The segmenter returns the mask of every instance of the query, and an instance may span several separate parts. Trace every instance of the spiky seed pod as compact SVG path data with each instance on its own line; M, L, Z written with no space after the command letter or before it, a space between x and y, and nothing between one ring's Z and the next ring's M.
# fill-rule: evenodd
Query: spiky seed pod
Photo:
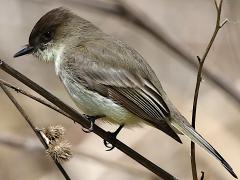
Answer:
M68 161L72 156L71 146L69 142L65 140L59 140L57 141L50 141L49 148L46 150L47 154L53 158L60 163L63 162Z
M46 128L45 127L42 131L45 135L50 141L54 141L60 138L62 138L63 134L64 136L65 131L64 127L60 125L55 125L57 126L50 126Z

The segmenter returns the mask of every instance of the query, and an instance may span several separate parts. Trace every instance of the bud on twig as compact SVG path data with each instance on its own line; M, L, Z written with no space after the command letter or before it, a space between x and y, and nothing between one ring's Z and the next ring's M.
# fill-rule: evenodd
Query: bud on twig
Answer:
M60 125L55 125L57 126L50 126L46 128L42 129L42 131L45 135L50 141L55 141L61 138L62 138L63 134L64 136L65 131L64 127Z
M57 141L51 141L49 145L49 148L46 150L47 154L53 158L60 163L63 162L68 161L72 156L71 146L68 141L64 140L61 140Z
M52 126L50 125L49 127L41 129L40 132L41 135L46 143L48 147L46 151L46 153L58 162L60 163L69 160L72 156L71 147L70 143L66 140L63 138L65 131L64 127L60 125Z

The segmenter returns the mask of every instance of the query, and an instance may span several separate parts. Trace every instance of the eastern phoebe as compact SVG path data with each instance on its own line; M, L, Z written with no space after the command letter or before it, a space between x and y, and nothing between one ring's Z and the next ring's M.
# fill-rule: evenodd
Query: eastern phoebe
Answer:
M161 84L153 70L138 52L123 42L104 33L98 28L88 21L63 8L56 8L47 13L37 22L32 31L29 38L29 44L23 49L13 56L16 57L28 54L32 54L43 61L50 62L54 62L56 73L65 86L72 99L81 110L88 115L99 117L104 120L121 125L116 134L118 133L123 126L134 126L145 123L163 131L177 141L181 143L180 137L176 134L183 134L199 145L221 162L224 167L236 178L237 177L232 168L214 148L198 133L194 130L190 124L173 105L162 88Z

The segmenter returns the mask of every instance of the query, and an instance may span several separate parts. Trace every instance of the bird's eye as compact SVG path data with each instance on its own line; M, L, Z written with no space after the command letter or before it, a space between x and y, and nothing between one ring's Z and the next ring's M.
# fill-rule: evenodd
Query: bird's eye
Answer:
M53 36L53 32L51 31L45 31L47 32L43 33L41 38L44 43L46 43L52 40Z

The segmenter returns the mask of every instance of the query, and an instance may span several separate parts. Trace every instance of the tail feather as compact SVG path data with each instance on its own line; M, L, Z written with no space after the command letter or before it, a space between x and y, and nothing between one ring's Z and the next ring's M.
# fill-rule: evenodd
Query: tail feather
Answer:
M212 155L218 160L220 161L222 165L226 168L233 177L238 178L236 174L234 172L232 168L224 159L207 141L197 132L195 130L191 125L185 122L180 120L176 122L177 121L173 120L171 121L171 125L180 131L188 137L195 143L202 147L203 148Z
M158 123L152 123L153 126L162 131L174 139L178 142L182 144L182 142L180 138L175 131L176 130L174 130L166 123L156 124Z

